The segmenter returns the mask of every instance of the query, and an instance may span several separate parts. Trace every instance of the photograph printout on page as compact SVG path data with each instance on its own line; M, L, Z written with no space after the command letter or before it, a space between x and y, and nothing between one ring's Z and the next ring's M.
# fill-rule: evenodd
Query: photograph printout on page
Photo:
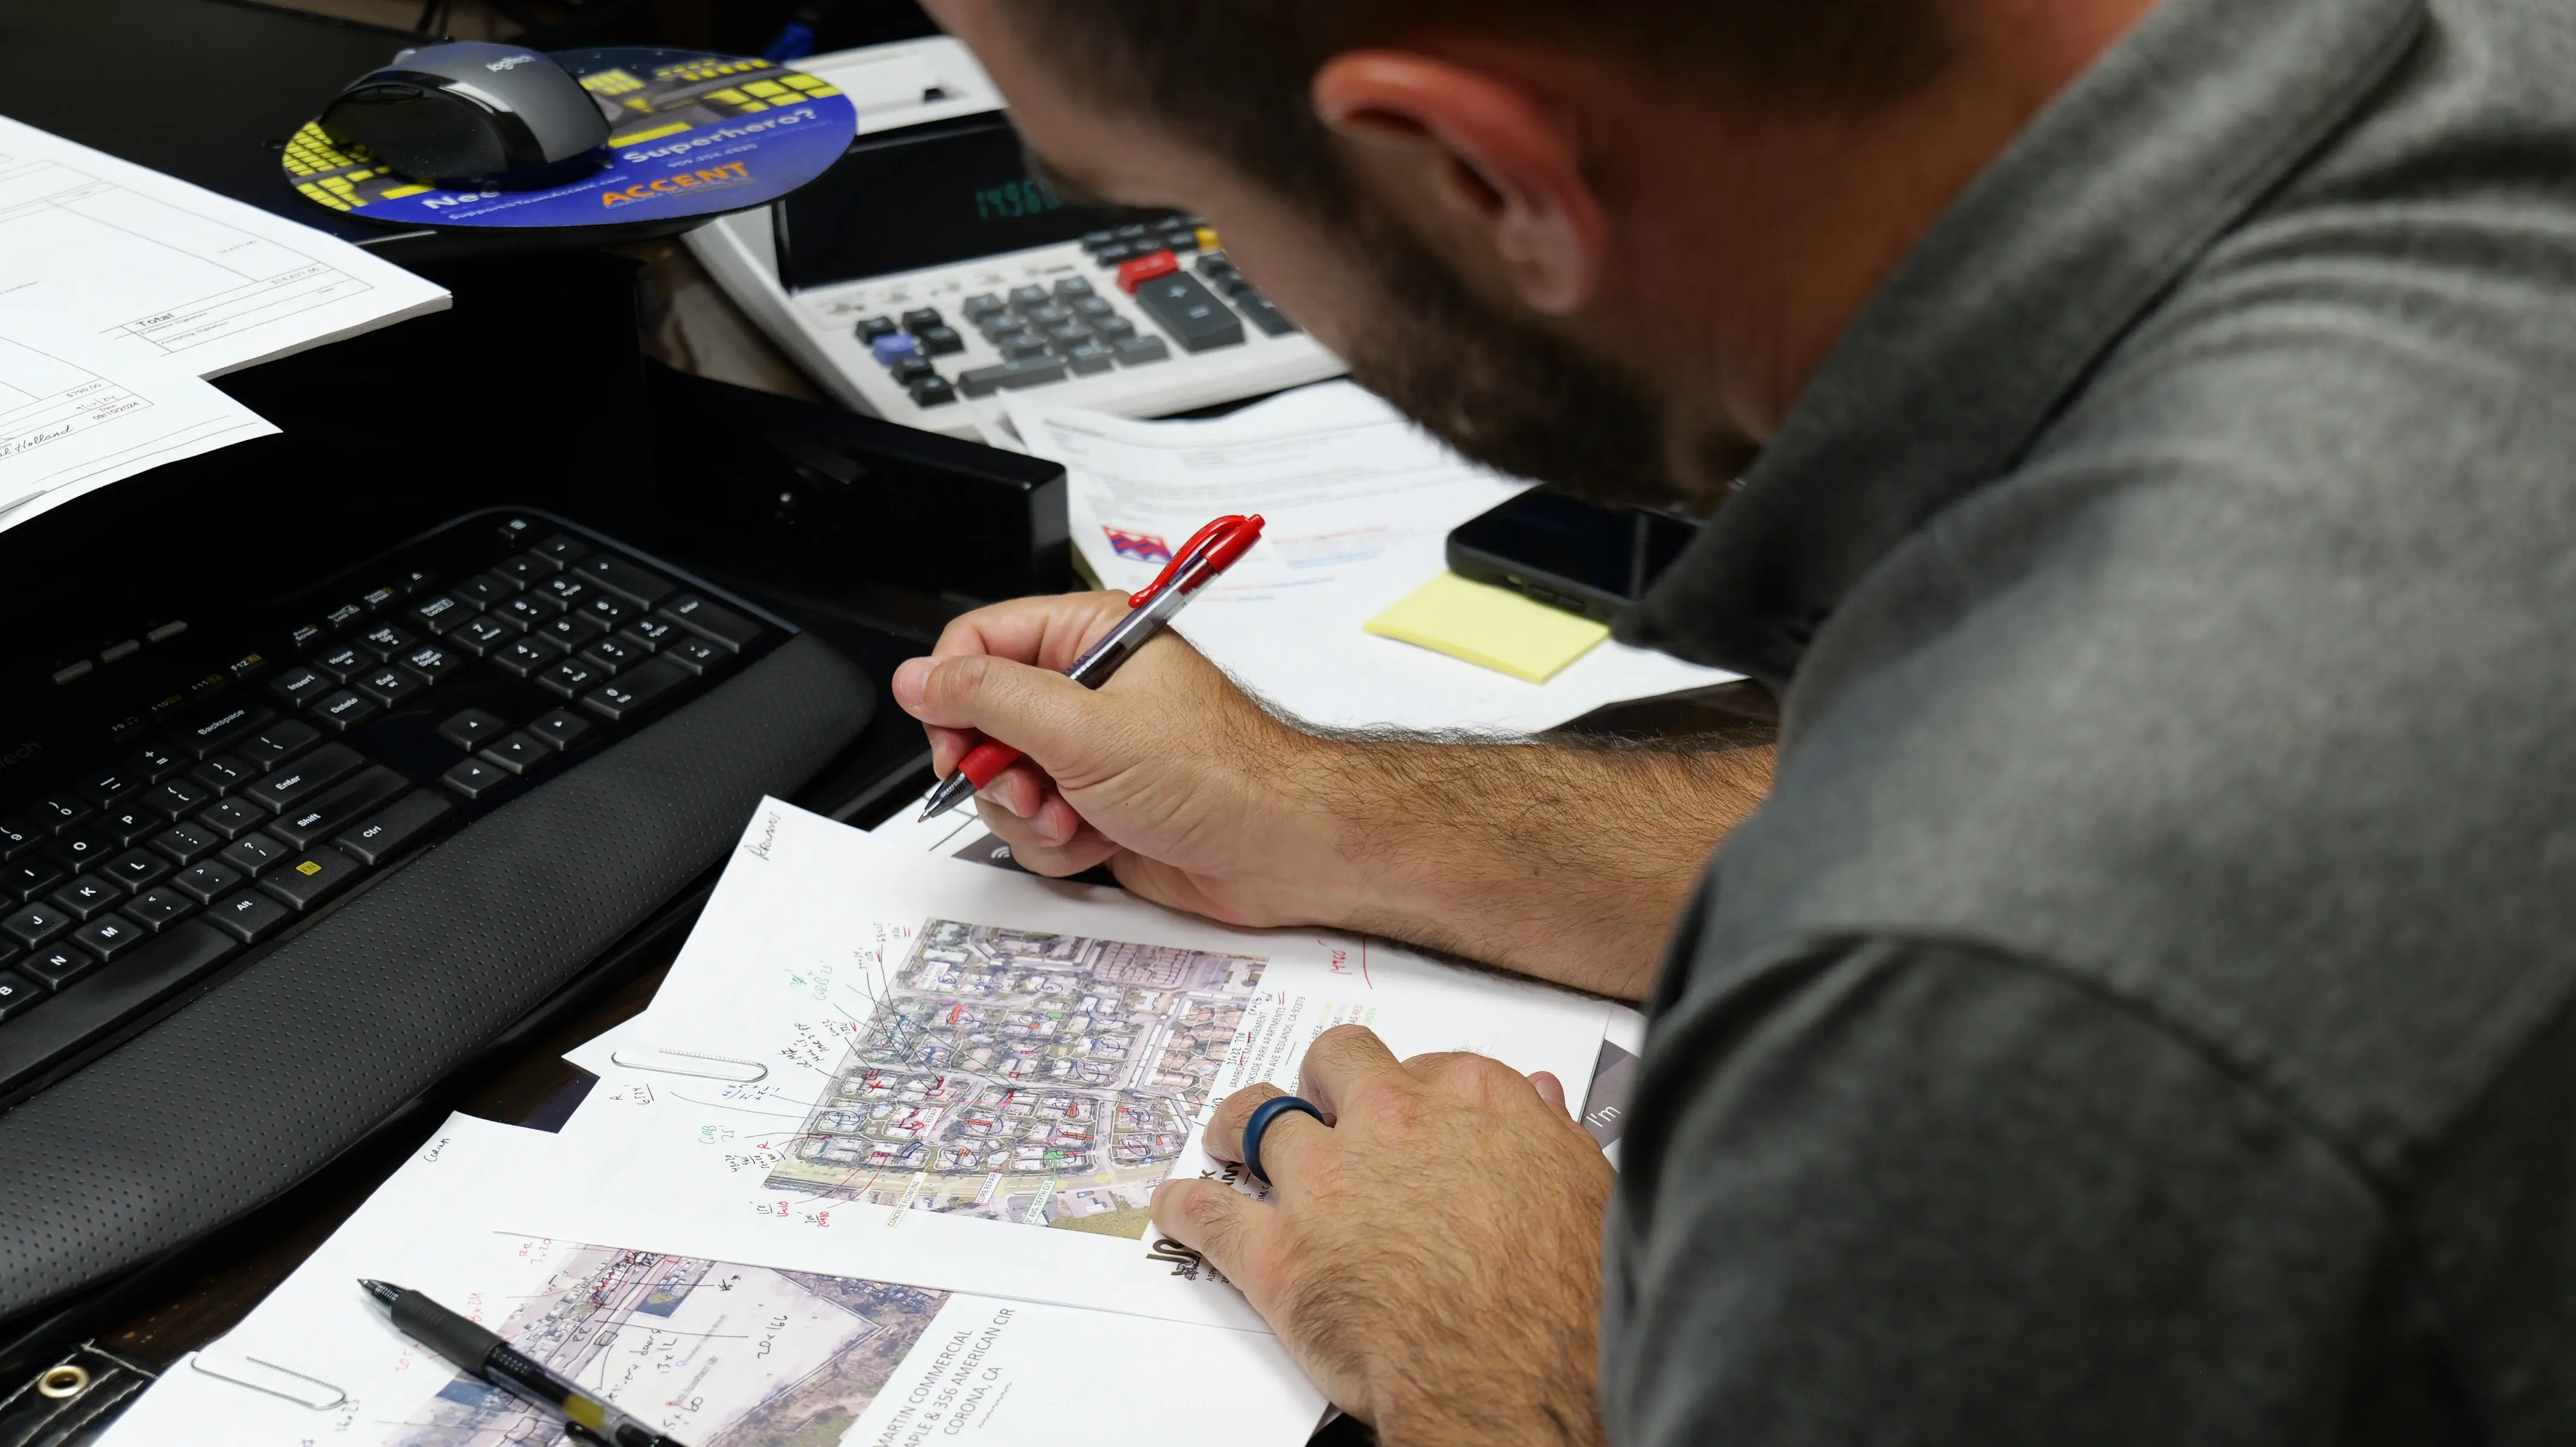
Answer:
M119 351L100 339L57 327L23 339L0 326L0 530L8 529L125 476L279 430L223 392L168 361Z
M543 1240L493 1229L501 1201L516 1195L582 1196L550 1135L453 1116L404 1166L238 1328L172 1370L109 1434L107 1447L187 1441L194 1447L497 1447L557 1442L557 1425L404 1338L356 1284L364 1276L412 1288L491 1329L525 1354L690 1447L912 1447L940 1441L1110 1444L1188 1440L1221 1428L1229 1440L1288 1447L1309 1435L1326 1404L1271 1336L604 1244L595 1234Z
M205 378L449 306L445 290L334 237L224 196L0 116L0 334L33 345L62 327L105 341L113 354L169 361Z
M1612 641L1602 644L1540 685L1362 630L1365 623L1445 570L1448 531L1516 495L1529 485L1470 463L1362 388L1345 381L1305 387L1216 420L1145 422L1051 405L1029 393L1006 393L1011 422L1026 449L1068 468L1070 526L1081 560L1105 586L1132 591L1150 583L1173 549L1215 515L1260 512L1268 522L1263 541L1172 625L1247 688L1302 719L1323 726L1529 732L1554 727L1606 704L1706 687L1736 677Z
M1334 1023L1369 1025L1397 1055L1468 1049L1581 1086L1597 1063L1608 1011L1601 1001L1450 965L1357 937L1311 931L1234 929L1160 908L1115 890L913 852L772 800L764 801L654 1004L614 1036L620 1047L686 1052L704 1075L608 1071L562 1134L602 1189L580 1207L591 1228L638 1247L1228 1326L1261 1326L1240 1295L1150 1228L1152 1188L1177 1173L1233 1177L1205 1155L1198 1137L1217 1099L1256 1081L1294 1087L1307 1043ZM572 1204L529 1197L511 1226L561 1236Z

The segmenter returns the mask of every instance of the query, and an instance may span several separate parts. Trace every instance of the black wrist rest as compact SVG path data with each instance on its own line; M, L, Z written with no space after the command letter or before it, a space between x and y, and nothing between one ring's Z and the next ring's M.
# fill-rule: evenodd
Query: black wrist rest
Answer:
M815 639L801 634L697 701L425 851L154 1027L0 1118L0 1321L120 1273L251 1212L331 1161L606 951L724 855L763 793L789 794L867 726L875 698L865 674Z

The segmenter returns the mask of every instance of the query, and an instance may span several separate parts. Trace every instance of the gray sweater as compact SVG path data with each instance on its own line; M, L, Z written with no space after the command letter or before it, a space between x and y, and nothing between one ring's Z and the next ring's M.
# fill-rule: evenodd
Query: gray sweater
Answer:
M1868 306L1744 486L1627 628L1633 638L1764 677L1785 692L1784 743L1775 797L1725 848L1679 932L1658 993L1611 1221L1603 1393L1618 1444L2576 1443L2576 331L2576 4L2568 0L2167 0L1984 175Z

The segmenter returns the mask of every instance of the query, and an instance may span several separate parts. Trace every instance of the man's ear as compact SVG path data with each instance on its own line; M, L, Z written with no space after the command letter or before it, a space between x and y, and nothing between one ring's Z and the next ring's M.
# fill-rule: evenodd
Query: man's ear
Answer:
M1321 121L1345 142L1373 191L1432 233L1434 244L1464 244L1487 255L1453 258L1472 271L1499 271L1531 309L1547 315L1570 315L1590 303L1606 266L1607 228L1602 207L1585 174L1575 129L1524 86L1493 73L1406 51L1359 51L1333 57L1316 73L1311 96Z

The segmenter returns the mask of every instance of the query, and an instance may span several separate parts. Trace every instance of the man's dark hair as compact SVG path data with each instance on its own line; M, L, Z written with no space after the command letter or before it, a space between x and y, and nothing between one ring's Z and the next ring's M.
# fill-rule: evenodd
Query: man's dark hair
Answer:
M1343 210L1351 198L1308 96L1313 77L1330 56L1440 30L1500 31L1545 43L1611 52L1669 77L1716 86L1750 101L1860 102L1902 90L1936 66L1941 48L1940 0L1010 0L1026 35L1089 99L1188 126L1211 150L1302 200Z

